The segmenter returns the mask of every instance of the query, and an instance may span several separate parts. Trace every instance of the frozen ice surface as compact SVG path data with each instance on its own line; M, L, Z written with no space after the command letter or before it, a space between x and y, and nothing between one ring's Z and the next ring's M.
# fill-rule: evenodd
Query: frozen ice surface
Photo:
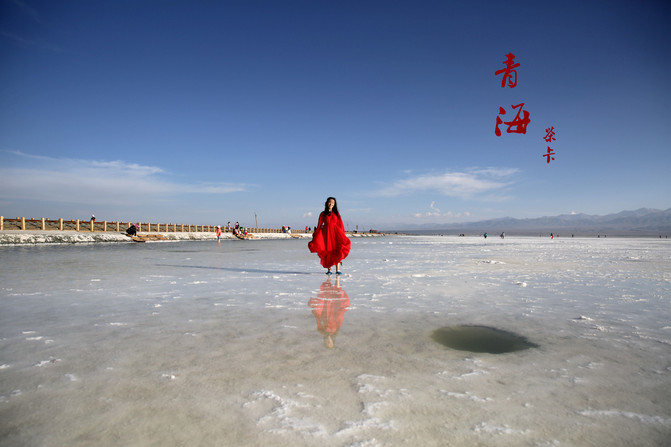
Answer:
M88 446L93 445L370 446L523 446L663 446L671 437L671 246L666 239L560 239L520 238L493 239L419 236L355 239L337 288L335 277L329 280L302 240L151 243L111 245L0 247L0 445ZM473 353L448 348L430 339L435 329L473 325L518 334L539 347L502 354ZM327 312L343 321L330 350L318 328L315 301Z

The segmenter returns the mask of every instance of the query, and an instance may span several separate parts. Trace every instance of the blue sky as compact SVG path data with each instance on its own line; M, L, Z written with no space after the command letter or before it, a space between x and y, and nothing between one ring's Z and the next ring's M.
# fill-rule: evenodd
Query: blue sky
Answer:
M508 216L522 218L573 213L604 214L643 207L671 208L671 81L671 7L664 1L619 2L277 1L58 1L4 0L0 6L0 212L7 217L87 218L94 212L98 219L213 224L237 221L253 227L256 214L260 226L314 226L327 196L335 196L347 227L394 229L413 224L465 222ZM514 117L512 106L522 103L531 116L526 134L494 133L499 107L506 109L505 122ZM508 52L516 55L518 86L501 88L500 70ZM555 128L554 161L546 162L545 128Z

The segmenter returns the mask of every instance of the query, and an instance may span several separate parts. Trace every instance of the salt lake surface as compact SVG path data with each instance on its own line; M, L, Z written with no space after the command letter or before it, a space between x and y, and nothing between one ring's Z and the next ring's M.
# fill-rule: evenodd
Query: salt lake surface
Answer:
M411 237L354 238L350 257L344 262L342 278L328 280L315 255L306 251L307 240L195 242L0 247L0 445L45 446L125 445L336 446L662 446L671 440L671 244L659 239L594 239ZM485 330L484 346L501 333L528 342L527 349L496 354L454 349L443 342L456 332L472 336L471 330Z

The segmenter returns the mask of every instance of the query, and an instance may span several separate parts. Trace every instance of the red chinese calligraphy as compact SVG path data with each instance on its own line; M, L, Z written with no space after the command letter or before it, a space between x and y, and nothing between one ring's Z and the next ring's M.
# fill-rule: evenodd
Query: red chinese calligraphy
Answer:
M553 126L550 128L546 129L547 134L546 135L544 138L545 141L549 143L550 142L553 140L557 140L554 138L555 132L554 133L554 128Z
M500 116L497 116L496 123L495 132L496 136L501 136L501 132L498 125L503 124L502 118L501 120ZM504 110L501 106L499 109L499 115L503 115L506 114L505 109Z
M546 136L542 138L548 143L549 143L557 138L553 138L555 134L553 125L549 128L545 129L546 131ZM551 160L555 160L555 158L550 156L555 155L555 154L549 146L547 148L547 154L543 154L542 156L547 158L547 163L550 163Z
M502 73L504 74L502 81L501 87L505 88L506 80L510 88L514 88L517 83L517 72L513 69L520 66L520 63L514 63L515 54L510 53L506 54L507 60L503 62L506 66L506 68L499 70L495 72L495 77Z
M526 130L527 126L530 122L529 113L528 111L523 111L524 102L519 104L510 106L514 109L519 108L515 118L511 121L503 122L499 116L497 116L495 131L496 136L501 136L501 132L499 128L499 124L504 124L508 125L506 132L509 133L517 133L526 134ZM501 107L499 109L499 115L506 115L506 110ZM520 113L523 112L523 118L520 118Z

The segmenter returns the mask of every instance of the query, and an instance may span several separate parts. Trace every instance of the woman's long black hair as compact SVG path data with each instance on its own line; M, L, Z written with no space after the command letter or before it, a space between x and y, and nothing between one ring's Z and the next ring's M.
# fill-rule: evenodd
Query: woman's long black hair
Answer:
M340 216L337 206L337 202L335 198L336 197L328 197L325 202L324 214L325 213L329 214L328 213L328 204L329 200L333 199L334 203L334 206L332 212L336 214L339 218Z

